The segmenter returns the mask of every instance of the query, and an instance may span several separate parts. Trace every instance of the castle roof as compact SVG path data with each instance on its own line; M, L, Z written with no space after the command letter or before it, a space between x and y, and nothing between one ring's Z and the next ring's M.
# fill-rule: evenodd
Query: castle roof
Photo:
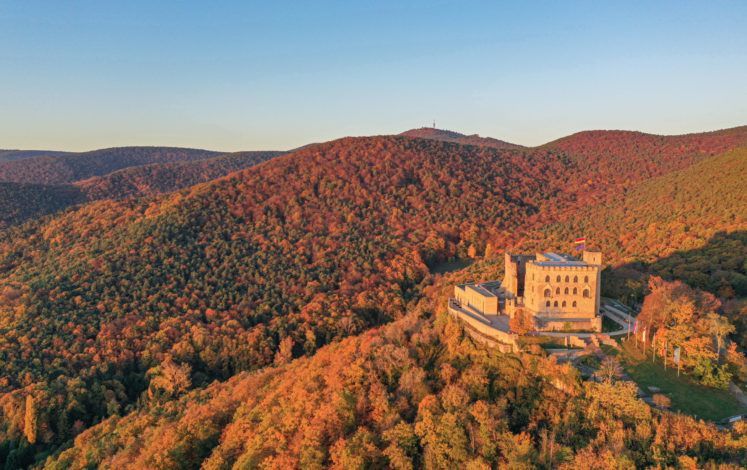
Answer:
M578 267L587 266L588 264L569 255L561 254L551 252L547 252L537 256L537 260L533 263L539 266L563 267L561 266Z

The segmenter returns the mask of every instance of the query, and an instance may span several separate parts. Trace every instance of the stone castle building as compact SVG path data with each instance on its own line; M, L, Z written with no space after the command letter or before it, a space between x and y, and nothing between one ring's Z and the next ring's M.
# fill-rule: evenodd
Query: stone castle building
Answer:
M599 251L584 250L581 259L554 253L545 253L533 255L517 255L505 254L505 276L503 282L497 281L455 286L455 297L449 308L455 313L458 309L485 319L499 329L504 323L508 331L508 321L521 312L530 317L536 331L564 330L569 331L601 331L600 300L600 288L602 264L602 255Z

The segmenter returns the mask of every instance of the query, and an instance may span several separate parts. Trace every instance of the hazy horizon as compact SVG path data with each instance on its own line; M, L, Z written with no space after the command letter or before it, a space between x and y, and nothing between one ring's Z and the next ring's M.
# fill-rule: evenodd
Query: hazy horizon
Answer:
M119 145L105 145L100 147L76 149L58 148L12 148L0 146L0 151L40 151L81 153L109 148L130 147L163 147L188 148L229 153L247 151L290 151L303 146L331 141L348 137L362 137L382 135L397 135L410 130L434 127L425 125L386 134L380 133L374 133L354 135L343 135L324 140L315 140L290 148L245 148L227 149L198 146L187 147L178 145L164 144L141 144L135 143ZM520 142L510 141L499 136L477 134L483 138L492 138L527 147L540 147L554 141L577 133L591 131L611 131L640 132L646 134L666 136L706 133L747 126L747 124L736 124L736 125L715 129L706 129L680 133L655 133L637 129L602 129L598 128L582 129L569 133L535 145L531 145ZM468 136L476 133L457 129L448 129L437 126L435 130L455 132Z
M191 2L158 4L138 1L118 5L89 2L16 2L0 6L0 148L81 151L114 146L147 145L205 148L220 151L286 149L350 135L392 134L432 124L435 119L437 127L534 146L583 130L620 129L672 135L742 126L747 115L747 32L744 28L747 4L734 2L631 2L619 5L578 2L569 5L544 2L500 5L480 2L322 2L296 5L231 2L205 7Z

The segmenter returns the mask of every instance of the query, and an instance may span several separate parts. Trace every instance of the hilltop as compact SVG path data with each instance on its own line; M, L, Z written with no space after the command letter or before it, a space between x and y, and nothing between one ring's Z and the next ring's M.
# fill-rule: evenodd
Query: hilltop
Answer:
M416 129L409 130L399 134L407 137L429 139L457 143L465 145L471 145L484 146L499 149L517 149L525 147L489 137L481 137L477 134L467 135L452 131L426 127Z

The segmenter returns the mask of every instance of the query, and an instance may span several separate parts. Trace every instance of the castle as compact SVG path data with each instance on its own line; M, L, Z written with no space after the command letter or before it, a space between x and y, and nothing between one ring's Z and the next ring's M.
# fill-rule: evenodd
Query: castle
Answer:
M536 331L601 331L600 300L600 287L602 264L602 255L599 251L584 250L581 259L554 253L545 253L533 255L517 255L505 254L505 276L503 281L493 281L455 286L455 298L449 303L450 311L463 317L467 315L488 322L492 327L509 332L508 322L518 314L527 315Z

